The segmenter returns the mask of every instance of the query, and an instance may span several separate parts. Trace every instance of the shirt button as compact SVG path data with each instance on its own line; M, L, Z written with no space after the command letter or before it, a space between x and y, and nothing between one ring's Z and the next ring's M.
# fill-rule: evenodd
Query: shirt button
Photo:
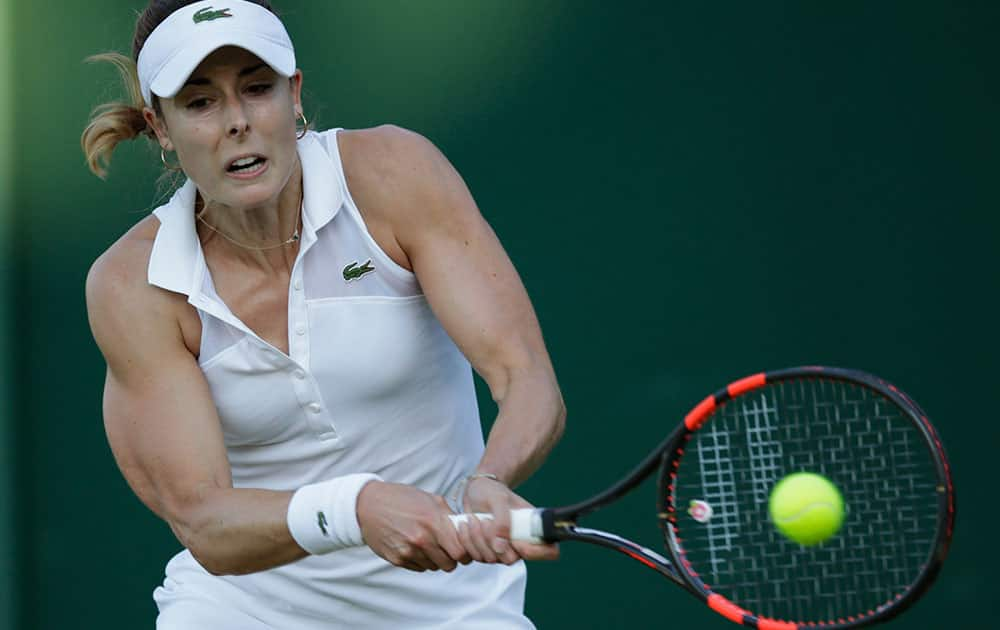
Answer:
M295 378L300 380L304 379L306 375L305 374L304 370L300 369L296 369L293 374L294 374Z
M302 290L302 283L301 279L296 279L293 285L294 289L298 291Z
M311 412L315 414L318 414L321 410L321 405L318 403L314 402L307 405L307 409Z
M295 333L301 336L306 334L306 327L305 325L300 323L296 327L295 331L297 332Z

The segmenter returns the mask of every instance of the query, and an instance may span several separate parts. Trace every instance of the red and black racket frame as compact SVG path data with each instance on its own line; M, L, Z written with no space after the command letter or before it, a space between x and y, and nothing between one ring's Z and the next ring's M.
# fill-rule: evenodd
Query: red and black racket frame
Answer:
M761 630L797 630L811 628L838 630L877 624L893 618L919 599L933 583L947 555L953 531L956 512L955 494L950 466L939 436L923 411L909 396L887 381L862 371L833 367L805 366L759 373L736 381L708 396L692 409L677 428L626 477L603 492L583 502L563 507L544 509L541 514L544 539L549 542L575 540L611 548L636 560L681 586L730 621ZM846 382L873 390L894 402L919 429L932 454L940 483L937 488L939 504L936 538L919 575L906 590L883 604L864 613L834 620L797 623L757 616L712 590L693 569L686 558L677 527L678 506L674 504L674 482L687 444L694 434L704 426L718 408L733 398L770 384L805 379L816 379ZM608 532L579 527L576 523L581 517L615 501L635 488L656 470L659 470L657 513L666 543L667 558L643 546Z

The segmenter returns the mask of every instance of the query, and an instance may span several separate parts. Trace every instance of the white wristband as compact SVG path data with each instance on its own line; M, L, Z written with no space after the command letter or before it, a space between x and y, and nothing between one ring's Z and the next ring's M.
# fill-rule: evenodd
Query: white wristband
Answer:
M364 485L371 481L383 481L379 476L372 474L352 474L335 478L330 480L301 487L294 493L288 507L287 522L289 532L301 548L314 555L327 553L340 549L364 545L356 510L357 498Z

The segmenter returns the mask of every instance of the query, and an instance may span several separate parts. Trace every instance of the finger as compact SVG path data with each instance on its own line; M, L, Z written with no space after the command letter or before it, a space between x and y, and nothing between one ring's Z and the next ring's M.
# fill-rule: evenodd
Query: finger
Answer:
M494 519L488 519L486 520L480 520L483 538L490 549L496 555L501 555L508 547L507 543L497 535L497 531L496 524Z
M492 538L488 536L486 527L491 521L482 521L475 517L471 517L468 524L470 536L472 543L479 553L481 557L481 562L492 563L496 563L498 559L496 554L492 547L491 542Z
M415 572L423 572L428 570L427 566L419 561L418 556L419 550L402 549L392 559L387 558L392 564Z
M515 546L511 543L504 541L506 544L506 549L500 554L498 556L499 561L507 565L513 564L521 560L522 558ZM504 540L503 538L498 540Z
M451 559L462 564L468 564L471 558L469 553L460 539L460 528L456 528L447 514L443 514L438 524L436 533L438 543Z
M490 541L491 546L500 561L506 564L511 564L517 561L520 557L510 544L510 509L509 498L512 494L506 491L503 497L492 497L489 503L490 511L493 515L493 519L487 530L491 536Z
M414 564L421 567L425 570L433 571L438 569L438 565L427 555L426 550L415 548L411 553L409 561Z
M423 572L427 571L427 569L417 564L410 562L404 562L397 565L405 569L416 572Z
M520 557L526 560L534 560L549 561L558 559L560 551L558 543L548 544L537 544L522 542L513 542L512 545L517 551Z
M496 515L503 514L502 518L495 516L495 521L493 527L495 536L491 539L491 545L493 549L497 554L499 562L509 565L513 564L522 558L510 542L510 510L509 505L505 502L497 502L491 506L492 513Z
M493 519L491 524L493 529L493 535L508 540L510 539L510 504L504 496L502 499L493 499L489 501L490 513L493 514Z
M456 561L451 558L448 553L437 544L423 548L424 555L433 563L433 570L442 570L446 572L450 572L454 570L457 565Z
M458 538L470 559L477 562L484 562L483 558L477 546L472 539L471 528L467 522L462 522L457 527Z
M410 544L402 545L397 546L396 552L398 560L392 563L414 571L434 570L438 567L427 557L421 548Z
M506 565L511 565L521 560L521 557L512 544L508 543L505 543L504 551L498 555L498 562L502 563ZM503 541L505 539L494 539Z

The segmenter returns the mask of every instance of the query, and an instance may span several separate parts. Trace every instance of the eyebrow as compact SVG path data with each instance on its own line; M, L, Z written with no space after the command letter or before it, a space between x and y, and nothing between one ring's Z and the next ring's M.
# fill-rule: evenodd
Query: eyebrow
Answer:
M243 69L238 73L238 77L242 78L243 77L252 74L263 67L267 67L267 63L261 63L254 66ZM190 85L210 85L211 81L207 78L189 78L182 87Z

